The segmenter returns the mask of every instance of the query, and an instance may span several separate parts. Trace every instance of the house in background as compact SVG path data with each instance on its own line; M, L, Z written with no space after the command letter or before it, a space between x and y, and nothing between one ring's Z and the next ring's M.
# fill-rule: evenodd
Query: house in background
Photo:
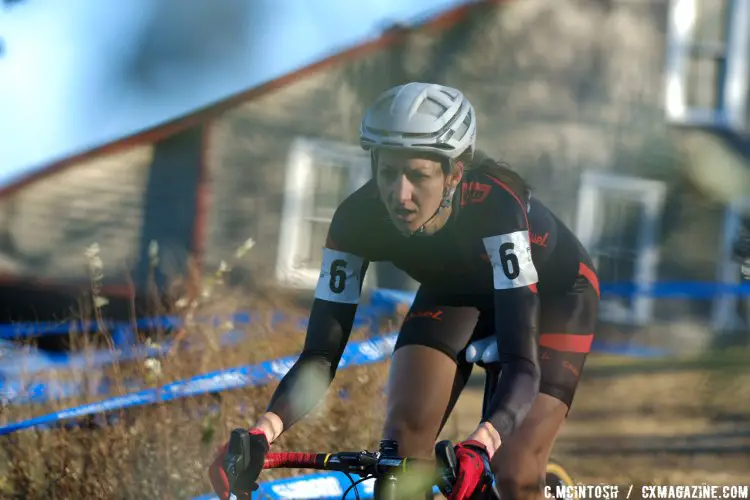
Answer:
M159 283L165 272L182 273L187 266L189 255L200 255L203 241L201 221L206 201L204 147L206 129L202 124L172 134L161 130L143 134L135 140L127 139L66 160L0 189L0 301L3 305L0 316L4 322L62 319L78 313L78 296L91 290L90 258L86 256L86 250L96 243L103 266L102 294L113 303L107 310L118 317L128 317L130 299L136 289L144 296L149 284ZM149 251L155 241L159 243L162 272L154 271Z
M748 1L726 0L710 10L700 0L672 0L668 2L551 2L528 0L521 2L476 2L443 14L414 29L393 28L376 41L348 51L127 142L129 150L100 157L101 189L121 203L124 217L96 226L104 260L143 263L152 238L178 256L197 251L206 270L214 269L250 236L257 244L247 259L235 265L237 284L273 282L309 295L317 278L321 246L335 206L370 177L368 158L355 144L362 111L385 88L411 80L434 81L461 88L475 104L479 121L479 147L517 168L536 187L536 194L576 231L594 257L603 282L625 284L602 300L602 328L620 334L632 332L658 345L702 345L714 331L734 329L733 296L689 293L664 298L654 293L657 282L711 282L734 279L728 245L744 193L750 192L749 174L743 154L747 124ZM57 202L56 218L39 216L35 243L10 254L1 246L10 263L40 279L74 279L72 260L47 258L46 267L32 264L32 256L85 245L70 245L48 237L74 221L71 203ZM367 286L414 289L415 283L390 266L378 264L368 277ZM12 241L18 241L18 230L6 223L14 199L17 213L23 212L23 193L34 188L33 182L4 196L2 213ZM90 163L76 163L49 185L75 184ZM41 202L26 198L26 211L65 199L61 189ZM165 170L155 169L149 155L161 156ZM102 195L91 213L110 203ZM163 181L146 184L147 171ZM210 204L201 201L203 192L210 192ZM82 234L69 229L66 239Z

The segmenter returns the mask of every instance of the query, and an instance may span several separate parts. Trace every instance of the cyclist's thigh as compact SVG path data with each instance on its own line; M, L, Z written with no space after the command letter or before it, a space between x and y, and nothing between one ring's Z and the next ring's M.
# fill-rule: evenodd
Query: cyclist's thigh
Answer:
M385 437L398 440L401 454L422 455L431 455L433 445L447 414L465 385L470 369L464 364L458 369L459 353L464 350L473 332L479 313L467 298L433 293L420 289L399 333L392 360L389 379Z
M563 402L569 410L584 366L586 357L591 348L597 319L599 298L598 293L598 285L595 274L582 267L582 273L577 280L575 286L565 293L541 297L539 352L541 371L540 394L546 394Z
M449 401L443 416L442 420L435 437L437 438L444 428L456 404L458 399L469 380L473 368L473 364L459 359Z

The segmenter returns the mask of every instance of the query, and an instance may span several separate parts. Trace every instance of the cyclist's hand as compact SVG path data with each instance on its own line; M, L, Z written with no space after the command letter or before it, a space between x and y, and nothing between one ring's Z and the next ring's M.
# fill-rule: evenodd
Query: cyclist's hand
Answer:
M269 448L269 443L264 432L259 429L250 429L248 450L250 459L242 470L237 470L232 492L236 495L238 499L249 498L249 494L258 487L255 483L263 468L264 461ZM229 449L229 443L225 443L218 451L209 469L209 477L213 488L220 500L228 500L230 496L230 477L227 473L227 467L232 465L226 463Z
M455 451L458 462L457 478L448 496L448 500L466 500L474 498L483 498L492 486L492 475L489 457L485 446L477 440L467 440L455 446Z

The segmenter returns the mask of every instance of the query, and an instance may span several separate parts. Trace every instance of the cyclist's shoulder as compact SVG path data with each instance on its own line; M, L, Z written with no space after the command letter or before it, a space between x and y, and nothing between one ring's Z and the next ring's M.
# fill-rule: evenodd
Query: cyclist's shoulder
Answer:
M480 211L486 207L492 209L505 204L517 205L521 208L526 208L531 190L530 186L521 174L513 169L508 164L496 160L478 151L475 158L465 171L461 185L461 206L474 206L473 211Z
M379 233L379 229L387 219L383 206L379 199L374 181L371 180L345 198L335 210L329 230L328 243L339 247L356 248L366 246L367 242Z
M383 211L383 207L378 197L377 188L373 180L370 180L343 199L336 209L334 215L334 220L343 223L359 225L364 220L379 216Z

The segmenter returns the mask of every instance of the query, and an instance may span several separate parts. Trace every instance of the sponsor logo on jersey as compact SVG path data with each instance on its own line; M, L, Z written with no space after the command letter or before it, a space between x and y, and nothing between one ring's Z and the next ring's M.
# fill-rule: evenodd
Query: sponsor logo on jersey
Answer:
M530 233L530 237L531 243L543 247L547 247L547 241L550 233L547 232L542 235L538 234Z
M462 184L461 206L465 206L469 204L480 204L485 200L491 189L492 186L474 181L466 183Z
M405 320L406 321L416 318L429 318L438 321L442 321L442 317L443 311L441 310L434 310L430 311L415 311L408 314Z

